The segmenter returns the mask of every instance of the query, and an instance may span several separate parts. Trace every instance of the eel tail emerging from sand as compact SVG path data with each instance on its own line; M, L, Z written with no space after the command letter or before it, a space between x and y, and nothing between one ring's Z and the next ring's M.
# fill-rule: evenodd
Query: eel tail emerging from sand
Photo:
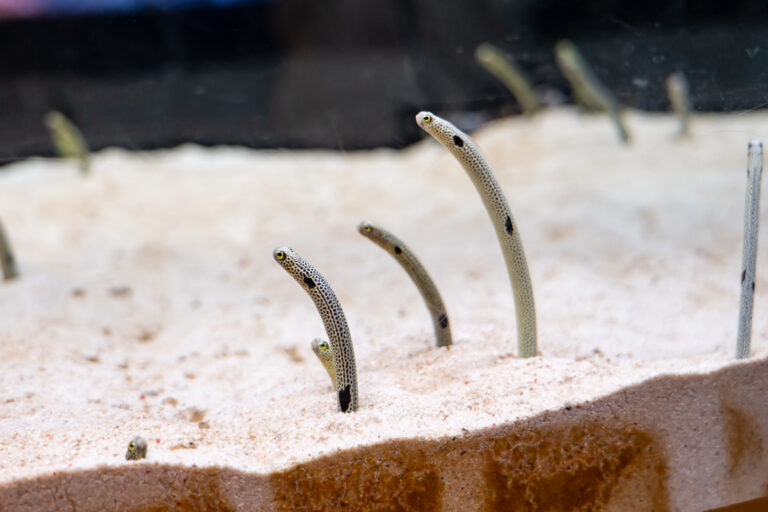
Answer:
M357 226L359 232L395 258L405 270L416 285L424 300L431 315L435 332L438 347L453 345L447 312L442 299L433 281L413 252L399 239L395 235L380 227L364 221Z
M511 60L506 57L501 50L490 44L484 43L476 47L475 56L476 60L489 72L499 79L507 88L519 103L524 113L528 115L534 114L540 107L540 103L534 90L524 72Z
M537 352L537 341L536 320L532 284L520 236L504 194L489 166L471 139L451 123L429 112L420 112L416 117L417 124L444 146L457 158L468 174L480 195L492 221L504 255L514 295L516 312L518 335L518 357L534 357Z
M334 360L334 370L338 403L341 412L352 412L358 409L358 386L354 351L352 341L344 314L340 304L331 288L321 274L311 265L289 247L278 247L273 252L273 257L300 285L312 299L320 315L329 338L333 352Z
M10 280L18 277L19 273L10 243L6 236L1 221L0 224L0 267L2 270L3 278L6 280Z
M570 84L575 100L586 108L606 112L611 117L624 144L629 144L630 136L621 116L619 103L593 72L577 48L571 41L563 40L557 43L555 47L556 61L558 66Z
M752 140L748 145L748 157L747 180L744 225L743 256L741 279L741 294L737 343L737 358L748 358L750 354L752 313L755 285L755 270L758 237L759 205L760 184L762 169L762 143L758 140Z
M63 158L72 158L79 162L81 173L86 176L90 171L90 152L84 136L74 123L60 112L56 111L50 111L45 116L44 121L50 132L52 141L58 155Z
M326 370L331 380L334 391L337 391L337 385L334 364L334 354L333 350L328 342L319 338L315 338L311 343L311 348Z
M667 92L670 103L680 122L680 135L688 135L690 131L690 116L692 108L689 93L688 83L682 72L676 72L669 75L666 80L666 84Z

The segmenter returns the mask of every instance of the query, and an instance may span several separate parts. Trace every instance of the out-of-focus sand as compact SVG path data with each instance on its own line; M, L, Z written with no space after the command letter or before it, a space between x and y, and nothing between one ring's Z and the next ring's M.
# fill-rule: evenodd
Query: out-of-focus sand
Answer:
M747 140L768 135L768 114L697 116L691 139L675 138L676 120L666 116L632 114L628 120L635 140L630 148L619 145L609 121L564 110L490 124L473 135L507 193L525 246L537 301L540 358L517 360L513 300L500 249L483 205L459 164L431 138L405 151L380 150L356 153L266 151L189 147L147 154L110 150L95 155L93 176L82 179L73 164L39 160L15 164L0 174L0 215L20 263L21 279L0 285L0 505L30 481L100 467L125 467L125 444L136 434L149 439L149 461L131 465L221 466L249 474L267 474L341 450L396 439L440 440L504 425L599 398L660 375L705 375L734 363L738 306ZM348 416L338 413L327 375L310 350L310 339L326 334L312 302L270 256L277 245L291 245L327 278L343 305L356 348L361 410ZM355 232L358 221L374 220L408 242L433 276L446 302L456 343L452 350L435 349L430 319L417 291L397 262ZM684 447L666 462L670 508L688 509L679 491L734 472L725 453L699 453L699 445L688 460ZM751 362L731 370L764 375L768 353L768 205L763 200ZM768 493L748 480L725 497L716 482L693 503L712 507ZM668 396L622 406L640 415L662 410L688 382L688 377L659 383ZM768 472L768 412L746 411L761 442L753 467ZM691 413L690 439L706 430L717 445L717 427ZM768 403L768 390L758 382L750 399ZM691 407L707 398L692 395ZM735 395L753 385L746 379ZM698 466L709 455L712 468Z

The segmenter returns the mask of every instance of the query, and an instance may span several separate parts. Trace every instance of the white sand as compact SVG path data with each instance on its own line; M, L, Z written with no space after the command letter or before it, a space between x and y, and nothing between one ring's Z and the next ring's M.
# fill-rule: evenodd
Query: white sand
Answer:
M437 439L504 424L594 399L659 375L707 374L735 363L747 140L768 136L768 114L696 117L693 139L675 139L676 121L670 117L634 114L628 119L635 143L628 148L619 145L608 121L558 110L527 121L520 119L495 122L473 136L505 189L525 245L537 301L540 358L516 360L514 305L501 253L483 205L459 164L432 139L400 152L385 150L356 153L260 151L190 147L148 154L109 150L95 155L93 177L82 179L72 164L39 160L17 163L0 174L0 215L14 247L23 277L0 288L0 486L61 472L130 464L123 459L127 442L137 433L149 439L149 461L186 466L223 466L256 474L270 473L342 449L400 438ZM361 410L348 416L338 413L328 377L308 347L312 337L326 335L313 303L271 257L277 245L291 245L326 277L344 306L357 356ZM435 349L430 319L417 291L394 260L355 232L358 221L374 220L408 242L434 277L446 302L456 343L451 351ZM768 357L768 201L763 201L752 340L753 365ZM670 508L687 509L678 492L702 481L697 475L680 475L686 455L669 462ZM702 494L701 504L712 506L760 495L751 482L724 496ZM755 412L756 428L768 437L768 416ZM626 405L635 412L663 407L645 403ZM759 386L755 399L768 403L768 392ZM754 466L768 469L764 454Z

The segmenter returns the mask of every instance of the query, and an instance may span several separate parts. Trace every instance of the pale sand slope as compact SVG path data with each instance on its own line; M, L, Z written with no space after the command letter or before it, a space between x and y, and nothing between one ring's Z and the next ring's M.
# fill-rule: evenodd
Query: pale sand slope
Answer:
M532 275L538 314L540 358L516 360L514 305L501 253L488 217L468 177L446 150L430 139L402 152L383 150L359 153L260 151L190 147L146 154L112 150L95 155L93 176L83 180L71 164L37 160L16 164L0 174L0 216L15 247L22 278L0 286L0 481L0 510L88 510L195 503L241 510L321 506L324 499L342 499L351 509L382 494L402 508L456 510L491 509L512 499L538 500L533 480L574 497L568 482L624 481L586 496L580 504L697 510L768 494L768 203L763 200L751 362L734 365L743 218L747 140L768 136L768 114L697 117L693 139L675 139L676 122L670 117L633 114L628 118L635 144L621 147L608 120L560 111L490 124L474 136L506 191L522 236ZM334 288L345 309L357 356L361 409L355 414L339 414L328 378L308 346L311 338L326 334L311 300L272 258L272 248L288 244L316 266ZM429 316L416 289L394 260L355 231L362 219L378 222L408 242L435 278L446 302L456 343L452 350L436 350ZM281 473L268 479L260 476L356 446L409 438L438 441L403 463L406 444L381 444L379 456L354 459L311 492ZM530 441L527 486L523 499L512 483L521 435ZM125 444L137 433L150 440L148 463L125 462ZM334 488L376 466L375 481L335 495ZM323 472L317 467L355 455L343 454L303 466L305 484ZM543 453L565 474L534 476ZM399 493L392 494L379 478L388 468ZM618 394L610 394L660 375L668 376ZM447 444L454 436L469 447L459 452ZM574 448L583 450L579 461L562 462ZM597 454L607 445L622 455ZM190 466L215 468L195 474Z

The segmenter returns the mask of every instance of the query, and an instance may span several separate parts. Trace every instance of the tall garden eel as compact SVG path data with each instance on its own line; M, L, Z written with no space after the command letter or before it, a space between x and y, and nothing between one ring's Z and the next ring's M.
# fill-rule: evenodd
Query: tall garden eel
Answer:
M744 232L741 283L741 292L737 344L737 359L750 357L751 330L755 284L755 268L758 238L759 204L760 184L762 169L762 143L758 140L752 140L748 145L747 189L746 194L744 224Z
M315 338L311 343L311 348L326 370L331 380L334 391L338 390L337 389L336 377L334 367L334 354L333 350L328 342L319 338Z
M447 313L442 299L433 281L413 252L399 239L395 235L380 227L364 221L357 226L359 232L395 258L405 270L416 285L424 300L431 315L438 347L448 346L452 345L452 338Z
M273 250L273 257L300 285L311 297L320 315L329 338L333 352L334 366L338 404L341 412L355 412L358 407L358 392L356 366L353 346L347 323L341 306L331 288L321 274L310 264L289 247L279 247Z
M415 116L417 124L449 150L465 169L481 197L492 221L504 255L514 295L518 335L518 357L534 357L537 352L537 339L535 309L531 280L520 236L504 194L489 166L471 139L451 123L429 112L422 111Z

